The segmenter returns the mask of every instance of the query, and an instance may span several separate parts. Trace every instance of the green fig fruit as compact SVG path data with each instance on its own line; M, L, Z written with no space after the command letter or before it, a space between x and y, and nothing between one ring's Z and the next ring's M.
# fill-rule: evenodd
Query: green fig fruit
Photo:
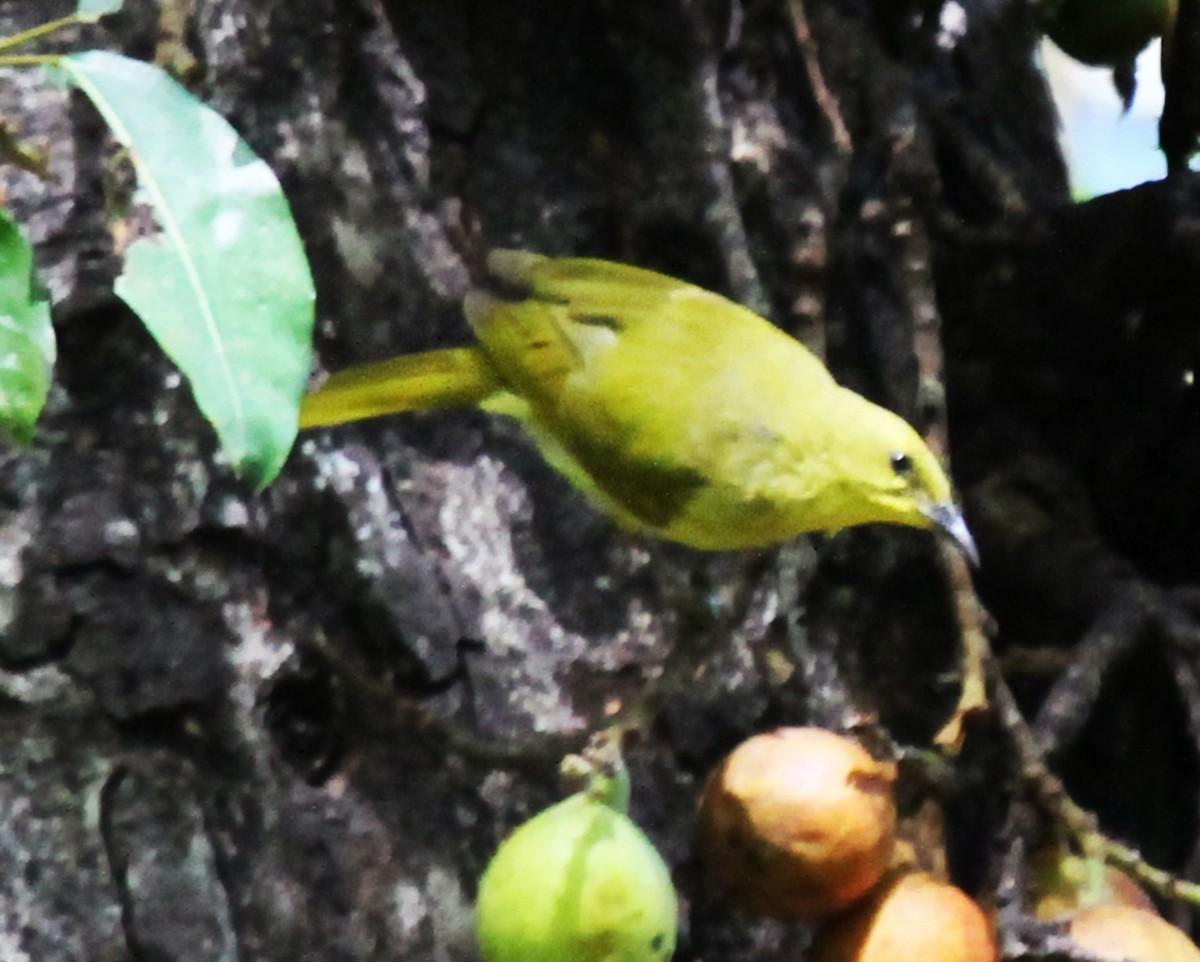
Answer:
M1156 37L1163 33L1167 25L1171 0L1043 0L1038 6L1046 32L1061 49L1072 57L1086 64L1115 66L1130 61Z
M666 864L642 831L624 814L585 792L553 805L521 826L502 844L480 879L476 912L476 932L485 962L666 962L675 951L678 900Z

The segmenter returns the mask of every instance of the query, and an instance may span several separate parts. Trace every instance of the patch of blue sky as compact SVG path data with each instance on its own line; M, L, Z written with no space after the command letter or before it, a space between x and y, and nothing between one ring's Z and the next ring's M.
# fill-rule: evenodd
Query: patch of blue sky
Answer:
M1159 67L1160 49L1156 41L1139 57L1137 68L1137 94L1129 111L1125 113L1108 69L1084 66L1065 55L1048 40L1042 44L1041 57L1060 116L1060 142L1068 167L1072 193L1079 200L1163 178L1166 163L1157 146L1157 125L1164 101Z

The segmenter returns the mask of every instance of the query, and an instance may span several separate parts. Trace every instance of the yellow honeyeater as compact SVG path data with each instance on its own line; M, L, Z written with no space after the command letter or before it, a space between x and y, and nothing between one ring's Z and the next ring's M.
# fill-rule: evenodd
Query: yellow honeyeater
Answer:
M474 345L407 355L342 371L303 400L300 427L328 425L401 411L451 406L475 406L519 419L546 459L622 525L701 549L745 549L781 543L807 531L833 531L863 523L884 522L945 531L973 559L976 550L938 460L913 428L897 415L838 385L812 352L761 317L719 295L658 273L603 260L547 257L521 251L497 250L488 257L489 285L466 295L465 314L478 340Z

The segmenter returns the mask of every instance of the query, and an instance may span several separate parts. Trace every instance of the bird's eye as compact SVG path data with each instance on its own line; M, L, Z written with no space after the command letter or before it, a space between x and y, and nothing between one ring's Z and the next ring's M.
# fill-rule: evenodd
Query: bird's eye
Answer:
M890 454L890 463L894 472L901 477L907 477L912 474L914 467L911 457L906 453L902 451L897 451Z

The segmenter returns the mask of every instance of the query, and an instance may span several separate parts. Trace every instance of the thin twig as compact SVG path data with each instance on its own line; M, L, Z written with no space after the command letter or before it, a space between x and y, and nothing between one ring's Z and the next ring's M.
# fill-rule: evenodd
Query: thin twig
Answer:
M1137 882L1161 897L1200 906L1200 885L1183 880L1146 862L1137 850L1111 838L1099 830L1096 816L1073 801L1060 780L1046 765L1037 740L994 661L990 660L987 665L993 703L999 718L1015 749L1022 781L1031 788L1043 810L1058 822L1059 829L1087 855L1097 857L1129 874Z
M853 152L853 143L851 135L842 115L837 98L827 84L820 65L818 46L810 28L803 0L789 0L789 9L795 37L817 105L829 126L831 138L839 154L848 158Z
M1032 727L1041 757L1048 758L1069 747L1079 737L1091 715L1091 709L1099 697L1104 680L1115 665L1131 652L1156 612L1156 593L1136 581L1118 589L1096 616L1083 638L1074 646L1070 665L1057 679L1044 699Z
M988 616L974 589L968 564L960 551L952 545L943 544L941 548L944 562L951 576L956 616L960 631L962 683L958 702L952 715L935 737L933 742L942 750L952 754L960 750L964 737L964 723L970 717L987 709L988 703L985 663L991 658L990 646L987 635Z

